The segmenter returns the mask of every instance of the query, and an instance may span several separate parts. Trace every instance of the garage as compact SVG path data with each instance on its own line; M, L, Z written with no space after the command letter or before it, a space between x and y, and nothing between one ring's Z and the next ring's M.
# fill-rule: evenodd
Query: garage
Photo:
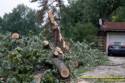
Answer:
M111 45L116 42L121 42L122 45L125 45L125 33L121 32L107 32L107 36L106 45L106 52L108 52L108 46Z
M100 25L100 29L98 37L99 35L99 48L104 49L102 50L108 54L110 53L108 52L114 52L114 54L117 50L118 55L122 53L124 53L125 56L125 22L115 22L103 21L99 23Z

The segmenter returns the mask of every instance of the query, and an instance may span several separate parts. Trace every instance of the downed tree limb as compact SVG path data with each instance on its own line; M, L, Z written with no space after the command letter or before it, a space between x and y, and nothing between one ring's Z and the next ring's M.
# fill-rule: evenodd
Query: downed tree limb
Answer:
M63 60L64 58L64 54L61 48L57 47L56 47L53 52L53 57L59 58L59 59Z
M36 83L40 83L43 75L43 73L38 73L34 75L34 82Z
M45 74L47 70L44 70L43 68L43 70L35 72L33 76L34 80L35 83L41 83L42 79L43 79Z
M78 61L74 61L73 64L75 68L79 68L80 64L80 62Z
M60 47L56 47L54 50L54 55L56 56L60 55L63 55L63 52L61 48Z
M57 68L61 77L61 78L65 78L65 79L69 77L70 76L70 72L68 68L64 63L63 61L57 58L53 58L52 60L54 64Z
M7 77L3 76L0 76L0 83L2 82L6 83L7 81Z
M20 38L20 34L16 32L12 33L11 34L11 38L12 40L16 40Z
M46 40L44 40L43 43L43 48L48 49L50 49L50 46L48 41Z

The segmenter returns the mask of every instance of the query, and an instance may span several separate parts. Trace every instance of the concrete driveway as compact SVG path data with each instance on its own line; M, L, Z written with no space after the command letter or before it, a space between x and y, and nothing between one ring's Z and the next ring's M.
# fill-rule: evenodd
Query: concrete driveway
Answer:
M93 77L98 78L108 78L112 76L118 78L116 77L124 78L124 80L123 78L124 82L119 82L121 83L125 83L125 57L108 57L109 61L109 64L108 65L104 65L98 66L95 68L93 68L89 71L82 74L81 73L81 77L85 78L83 77L88 77L95 78ZM82 80L77 83L97 83L93 81L94 82L87 81L83 79L80 79ZM118 82L113 82L116 83L120 83Z

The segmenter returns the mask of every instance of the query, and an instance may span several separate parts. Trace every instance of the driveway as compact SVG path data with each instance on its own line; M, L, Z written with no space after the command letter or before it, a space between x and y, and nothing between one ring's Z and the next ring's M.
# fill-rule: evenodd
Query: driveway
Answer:
M93 81L88 81L84 80L87 78L87 80L88 80L89 77L90 79L97 78L104 78L102 79L106 78L116 78L121 79L123 80L115 80L117 81L114 80L114 82L112 83L119 83L119 82L120 81L120 83L124 83L125 83L125 57L108 57L109 61L110 61L108 65L104 65L98 66L95 68L89 69L91 70L80 75L82 76L79 78L85 78L80 80L82 81L77 82L80 83L97 83L92 80ZM110 80L109 81L111 81L112 80L113 82L113 80L112 79Z

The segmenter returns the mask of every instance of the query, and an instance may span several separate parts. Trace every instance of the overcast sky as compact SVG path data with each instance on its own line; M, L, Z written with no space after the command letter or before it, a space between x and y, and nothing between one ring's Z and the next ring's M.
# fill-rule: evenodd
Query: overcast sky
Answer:
M26 5L31 8L36 9L38 8L38 4L36 3L31 3L30 0L1 0L0 3L0 16L2 16L6 13L7 13L11 12L13 8L17 7L17 5L22 4Z
M34 9L38 9L38 5L39 7L38 3L34 2L36 3L31 3L30 0L1 0L0 3L0 16L2 16L6 13L7 13L11 12L13 8L17 7L17 5L22 4L26 5L31 8ZM64 0L65 4L69 3L67 1L67 0Z

